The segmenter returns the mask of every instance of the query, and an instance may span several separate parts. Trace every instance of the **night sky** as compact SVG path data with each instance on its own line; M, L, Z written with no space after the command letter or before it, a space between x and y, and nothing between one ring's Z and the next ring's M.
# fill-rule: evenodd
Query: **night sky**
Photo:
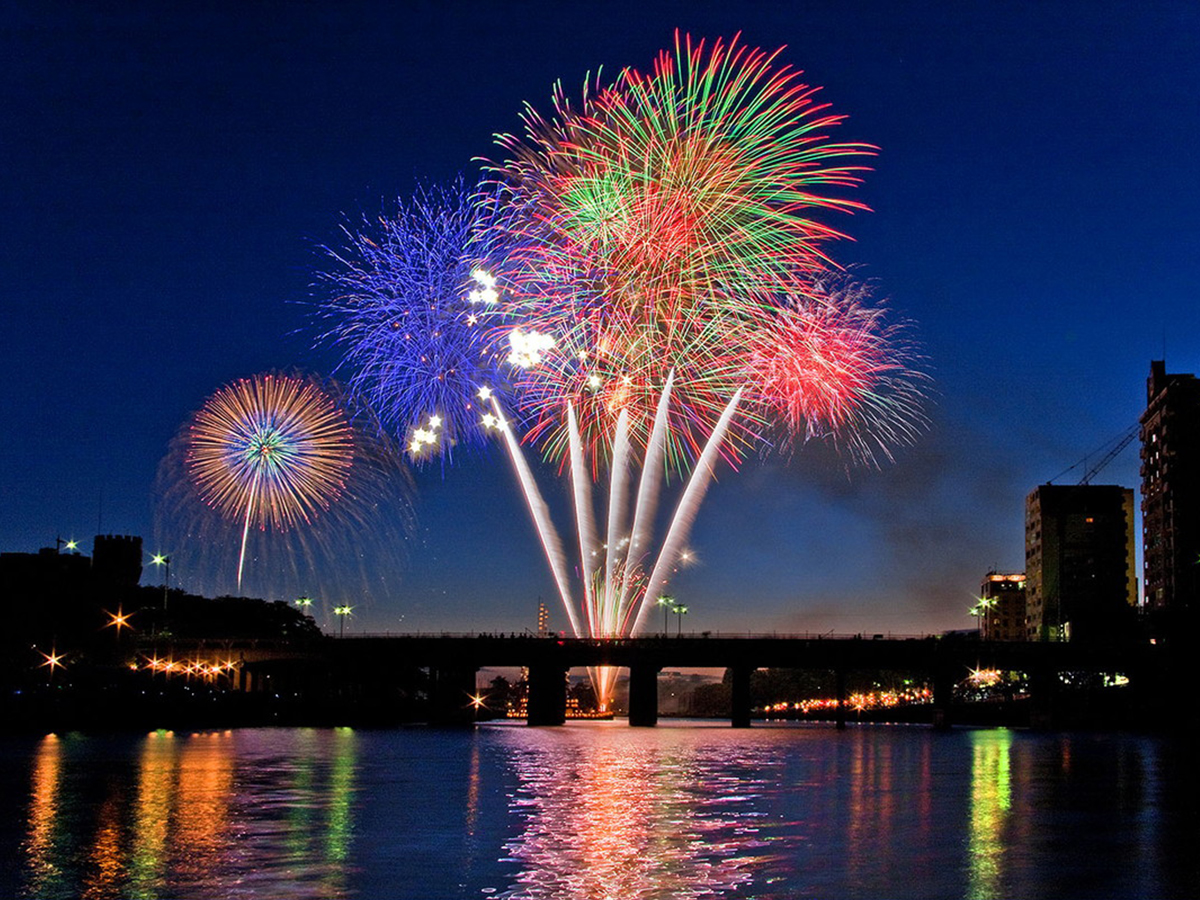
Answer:
M896 311L915 321L933 379L930 433L880 471L851 471L820 447L723 471L701 510L691 544L701 562L676 578L673 593L690 607L685 629L918 633L973 625L967 613L984 571L1023 568L1023 497L1137 422L1151 358L1166 358L1169 371L1200 371L1200 8L1193 2L378 3L97 4L18 1L0 11L0 180L0 422L0 551L28 551L100 532L154 535L155 473L173 435L209 394L233 379L277 368L331 373L336 355L315 345L310 302L322 243L335 241L342 217L373 213L416 183L474 174L472 158L498 155L491 134L516 129L523 101L545 109L553 81L579 86L589 70L648 66L678 28L697 36L730 37L784 53L849 121L835 135L882 148L856 196L874 211L831 220L857 239L832 248L836 260L875 280ZM358 630L516 630L533 625L539 595L565 620L506 460L499 454L417 474L414 532L370 601L352 597ZM1138 485L1134 444L1097 481ZM198 585L200 573L172 572L183 588Z

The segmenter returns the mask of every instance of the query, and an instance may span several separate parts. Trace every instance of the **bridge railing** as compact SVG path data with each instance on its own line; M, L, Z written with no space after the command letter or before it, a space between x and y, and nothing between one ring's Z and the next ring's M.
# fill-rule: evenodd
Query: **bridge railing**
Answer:
M341 640L370 639L436 639L549 640L591 642L635 642L684 639L805 640L923 640L942 637L933 633L851 633L819 632L728 632L714 631L674 633L648 633L630 637L614 638L578 637L559 633L541 634L534 632L474 632L417 631L413 632L362 632L331 636Z

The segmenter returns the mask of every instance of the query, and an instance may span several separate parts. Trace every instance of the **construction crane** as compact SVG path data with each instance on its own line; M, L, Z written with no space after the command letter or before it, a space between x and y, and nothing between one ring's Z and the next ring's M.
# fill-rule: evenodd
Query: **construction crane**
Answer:
M1118 456L1138 435L1140 431L1140 425L1135 424L1115 438L1109 440L1094 452L1105 451L1097 463L1087 469L1077 483L1081 485L1088 485L1094 477ZM1089 454L1081 460L1070 467L1048 482L1052 484L1059 479L1083 465L1086 465L1093 454Z

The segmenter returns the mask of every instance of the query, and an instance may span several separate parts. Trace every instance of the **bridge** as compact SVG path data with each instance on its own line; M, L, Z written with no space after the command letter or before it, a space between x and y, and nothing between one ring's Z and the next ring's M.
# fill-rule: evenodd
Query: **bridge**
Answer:
M1050 724L1059 672L1120 673L1129 678L1133 689L1148 696L1162 689L1175 669L1167 647L1146 642L1106 644L1029 642L986 642L952 636L899 637L879 635L748 635L654 636L620 639L569 638L528 634L401 634L348 636L307 642L257 641L223 645L220 652L241 660L240 688L251 690L283 672L282 664L317 666L337 683L377 685L389 681L401 668L429 670L431 720L447 723L471 720L469 697L475 693L476 672L485 667L523 667L528 673L528 724L542 726L563 724L566 712L566 673L574 667L619 666L629 670L629 724L648 727L657 723L657 676L665 667L723 668L730 672L733 727L748 727L751 719L750 678L758 668L826 670L836 674L838 726L845 727L846 673L857 670L899 670L925 674L933 683L933 723L949 726L952 689L973 669L988 668L1027 672L1034 714ZM188 652L182 644L176 644L176 653Z

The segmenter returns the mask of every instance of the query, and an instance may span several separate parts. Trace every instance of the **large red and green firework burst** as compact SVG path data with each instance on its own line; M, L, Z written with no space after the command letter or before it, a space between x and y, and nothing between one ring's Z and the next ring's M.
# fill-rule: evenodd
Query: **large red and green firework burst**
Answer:
M661 54L648 75L628 68L610 85L590 84L575 103L556 91L551 118L527 109L524 135L500 138L511 158L492 169L500 197L483 224L507 249L501 272L508 301L506 311L529 329L553 335L556 351L521 377L522 404L536 416L530 437L542 441L551 455L562 460L567 442L565 408L571 402L593 459L604 458L618 413L628 411L634 441L644 445L667 374L675 371L675 400L668 445L668 467L681 469L694 459L733 392L745 385L765 339L777 332L797 294L830 266L822 245L843 235L817 218L818 214L866 208L836 191L858 183L870 145L832 142L826 133L842 121L789 66L777 64L777 54L719 41L710 44L677 37L675 52ZM762 434L764 410L750 403L732 434L726 453L734 458Z

